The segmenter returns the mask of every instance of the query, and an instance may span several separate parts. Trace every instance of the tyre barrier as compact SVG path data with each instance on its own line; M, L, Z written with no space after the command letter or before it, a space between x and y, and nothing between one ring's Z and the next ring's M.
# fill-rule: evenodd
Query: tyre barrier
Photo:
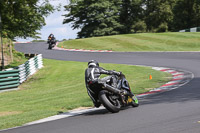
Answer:
M22 83L28 79L28 77L29 77L35 73L35 72L43 67L42 54L40 54L36 56L31 58L23 64L18 66L18 67L5 70L6 71L0 71L0 90L15 88L16 88Z
M181 30L178 32L200 32L200 27L195 27L193 28Z

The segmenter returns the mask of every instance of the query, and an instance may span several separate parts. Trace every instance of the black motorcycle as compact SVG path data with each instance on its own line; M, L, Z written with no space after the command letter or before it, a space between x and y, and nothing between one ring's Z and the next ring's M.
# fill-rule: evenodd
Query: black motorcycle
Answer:
M55 38L53 37L52 36L48 42L49 44L48 49L52 49L54 46L55 48L55 46L57 42Z
M47 41L48 45L51 39L51 37L48 37Z
M112 84L110 80L104 81L100 79L99 79L98 83L101 84L101 89L98 90L98 96L99 100L107 110L113 113L117 113L122 107L129 106L138 107L139 105L139 103L137 97L132 93L128 82L126 79L124 74L119 75L121 76L116 76L117 80L117 87L112 86Z

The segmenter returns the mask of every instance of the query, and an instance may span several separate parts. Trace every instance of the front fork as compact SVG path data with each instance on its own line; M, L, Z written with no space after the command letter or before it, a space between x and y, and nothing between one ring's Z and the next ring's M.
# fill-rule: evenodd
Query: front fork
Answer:
M132 98L136 104L138 104L138 100L136 96L134 95Z
M123 104L126 105L131 103L134 102L137 104L138 104L138 100L136 96L130 91L123 91L125 92L121 94L121 99Z

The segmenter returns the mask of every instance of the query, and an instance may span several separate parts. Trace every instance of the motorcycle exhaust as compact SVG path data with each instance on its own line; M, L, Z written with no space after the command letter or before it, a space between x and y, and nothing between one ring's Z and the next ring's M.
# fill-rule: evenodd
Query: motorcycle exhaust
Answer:
M103 84L103 87L109 91L113 92L114 93L119 95L121 100L123 104L127 104L126 103L123 96L127 94L126 91L119 90L107 84Z
M107 90L117 94L121 94L123 92L107 84L103 84L104 88L107 89Z

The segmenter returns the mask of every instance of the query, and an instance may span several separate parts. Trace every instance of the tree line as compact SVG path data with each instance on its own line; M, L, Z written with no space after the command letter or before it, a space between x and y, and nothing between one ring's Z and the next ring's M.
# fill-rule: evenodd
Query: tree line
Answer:
M108 35L123 34L143 32L155 32L176 31L193 27L196 27L200 25L200 0L67 0L71 3L65 6L65 8L68 13L64 15L65 17L63 22L64 24L68 23L72 24L72 28L81 30L77 33L79 38ZM13 39L16 37L28 38L26 37L38 38L38 32L45 24L45 17L52 13L59 8L54 6L50 4L49 0L0 0L0 15L1 21L0 26L0 30L3 31L3 36Z
M71 4L65 6L65 10L69 12L63 16L65 16L63 23L71 23L73 29L80 29L80 32L78 32L78 38L83 38L97 36L113 35L118 34L123 34L143 32L158 32L177 31L188 28L200 26L200 0L71 0Z

